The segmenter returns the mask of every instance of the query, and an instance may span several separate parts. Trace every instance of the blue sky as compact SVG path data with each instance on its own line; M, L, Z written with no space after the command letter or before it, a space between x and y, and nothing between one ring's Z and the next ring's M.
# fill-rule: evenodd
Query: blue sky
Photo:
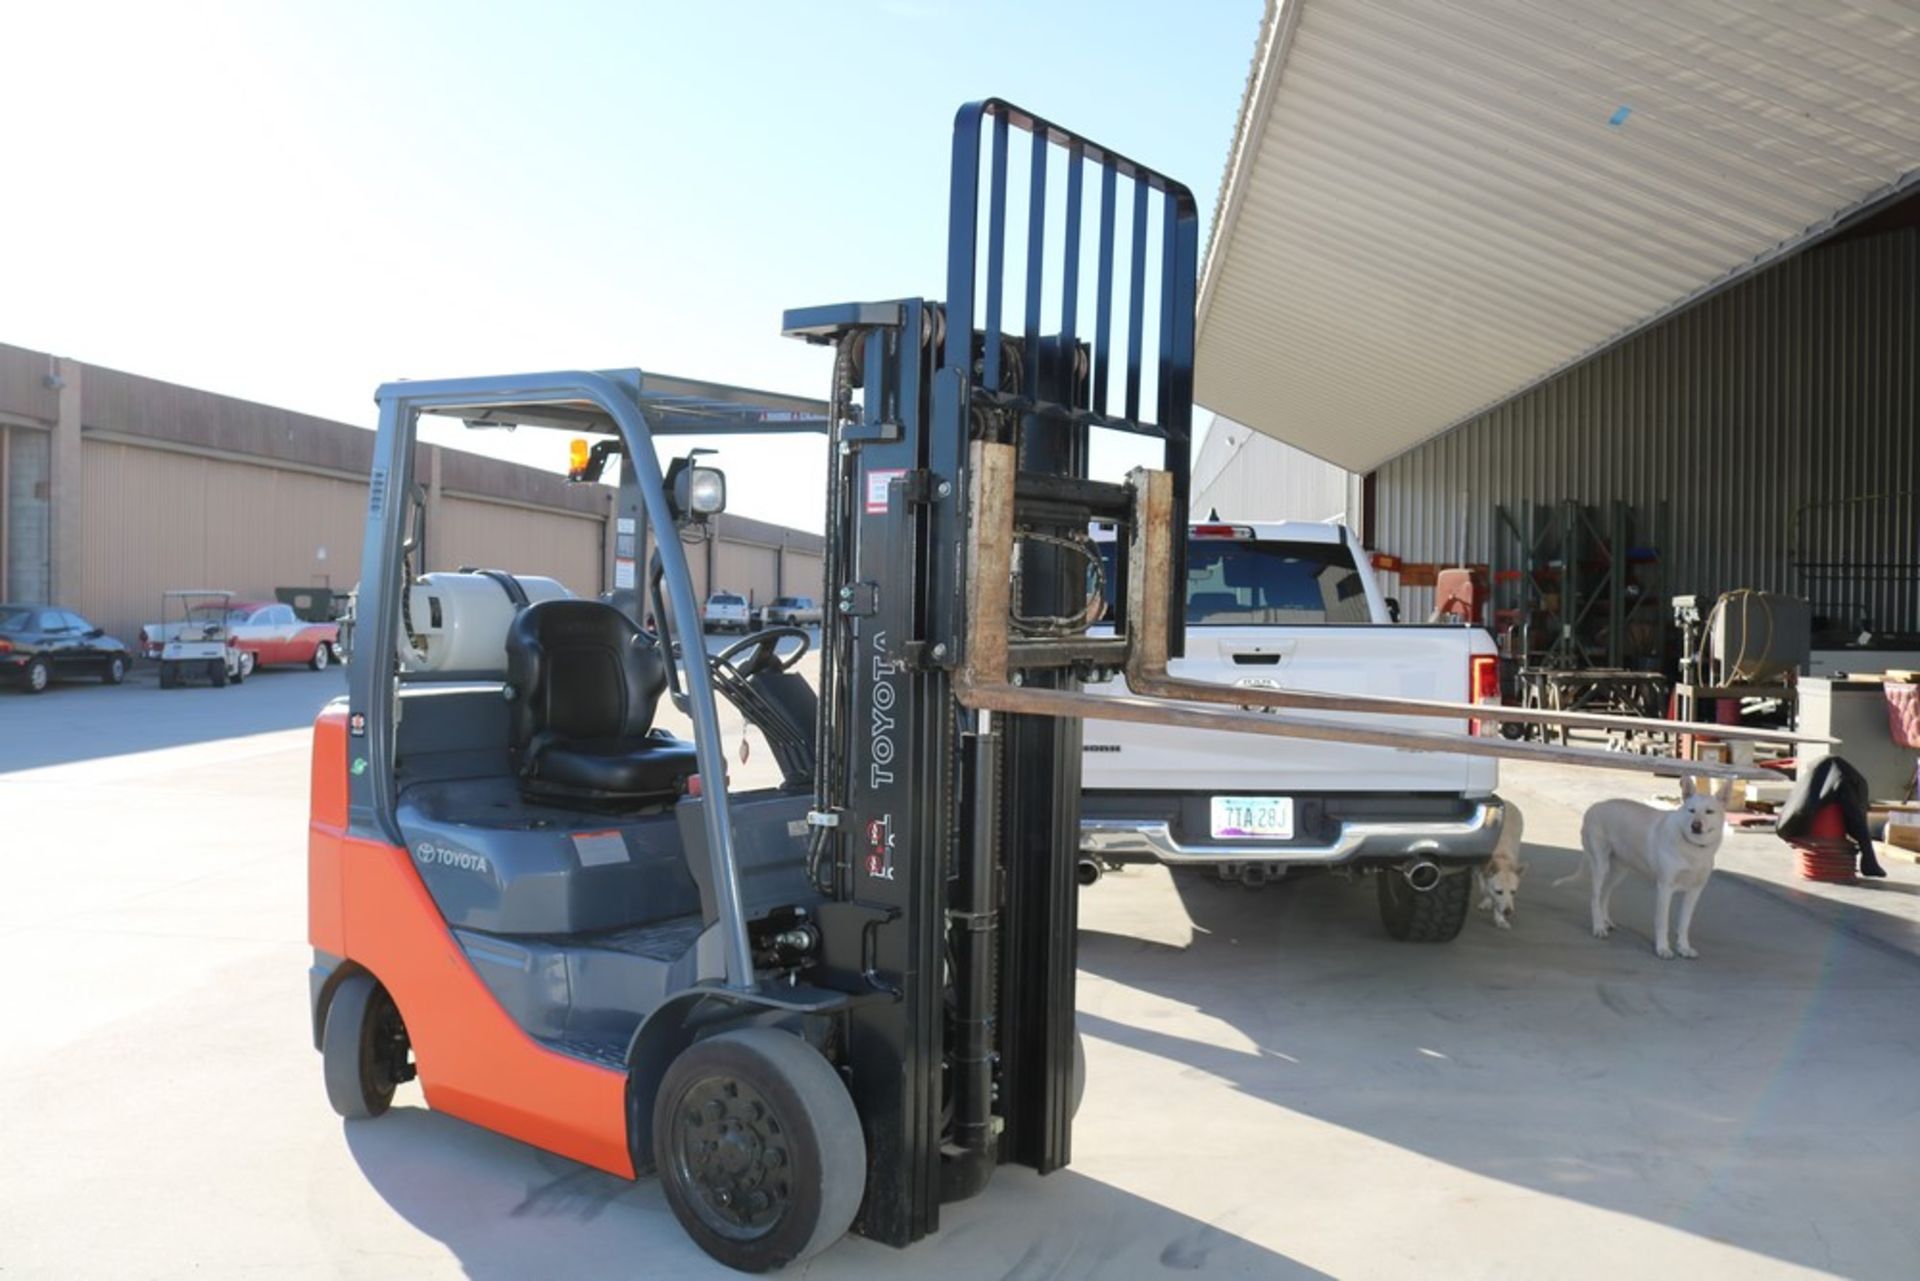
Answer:
M1211 210L1260 18L1260 0L1198 0L1188 4L877 1L872 3L56 5L0 0L15 171L39 178L0 196L0 234L16 262L0 282L0 340L370 426L372 388L385 379L624 364L818 396L829 374L824 353L777 336L783 307L860 298L939 294L944 260L947 148L954 108L971 97L1006 96L1186 181ZM817 529L818 448L796 442L735 448L727 464L736 511ZM545 459L551 441L493 439L488 450Z

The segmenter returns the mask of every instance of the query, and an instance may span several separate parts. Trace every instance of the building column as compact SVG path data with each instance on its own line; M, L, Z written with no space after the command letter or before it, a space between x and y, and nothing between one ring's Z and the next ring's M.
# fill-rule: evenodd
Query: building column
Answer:
M50 600L74 609L85 609L82 593L84 521L82 459L82 398L83 366L77 361L63 358L50 361L49 376L58 381L57 415L50 444L49 487L50 553Z

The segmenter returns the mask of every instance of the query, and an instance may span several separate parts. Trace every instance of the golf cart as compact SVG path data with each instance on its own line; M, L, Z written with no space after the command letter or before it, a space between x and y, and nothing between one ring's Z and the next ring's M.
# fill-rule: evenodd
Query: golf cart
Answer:
M163 592L161 630L164 638L159 658L159 683L162 689L171 689L184 682L203 680L215 687L241 683L245 677L243 658L227 621L234 592L214 589L182 589Z

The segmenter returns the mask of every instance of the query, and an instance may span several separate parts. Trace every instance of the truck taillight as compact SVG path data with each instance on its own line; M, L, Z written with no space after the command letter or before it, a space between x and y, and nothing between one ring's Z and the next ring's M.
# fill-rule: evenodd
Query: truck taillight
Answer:
M1501 702L1498 656L1491 654L1476 654L1469 657L1469 701L1482 706L1499 706ZM1476 718L1469 721L1469 733L1475 735L1495 732L1499 722L1483 721Z

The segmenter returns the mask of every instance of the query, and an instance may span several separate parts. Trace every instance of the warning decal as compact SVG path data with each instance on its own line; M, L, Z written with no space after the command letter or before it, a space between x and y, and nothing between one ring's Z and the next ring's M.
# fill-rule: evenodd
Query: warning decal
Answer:
M874 469L865 473L865 494L864 509L867 514L884 514L888 509L888 491L891 480L906 475L906 468L892 469Z

